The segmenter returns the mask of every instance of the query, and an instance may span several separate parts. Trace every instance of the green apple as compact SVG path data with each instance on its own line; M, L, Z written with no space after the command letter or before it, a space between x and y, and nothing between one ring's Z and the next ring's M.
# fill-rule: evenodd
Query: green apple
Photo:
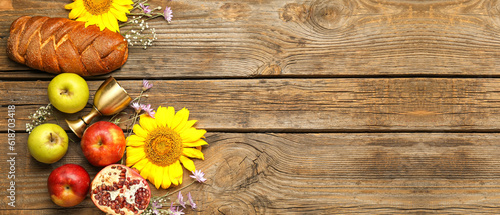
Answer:
M86 105L88 101L89 97L89 89L86 81L80 76L76 74L72 73L63 73L58 75L52 79L48 86L48 94L50 103L57 109L62 112L67 113L75 113L83 109Z
M59 125L50 123L45 123L34 128L30 134L28 138L28 146L30 153L34 158L40 162L48 164L54 163L58 161L66 154L68 147L68 136L66 132Z

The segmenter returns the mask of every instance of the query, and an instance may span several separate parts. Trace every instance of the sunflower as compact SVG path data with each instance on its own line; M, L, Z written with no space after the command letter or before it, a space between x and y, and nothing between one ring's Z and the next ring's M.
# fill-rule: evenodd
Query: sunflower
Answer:
M119 32L118 20L124 22L128 21L126 16L132 8L133 2L132 0L74 0L74 2L66 5L65 6L66 9L71 9L71 12L69 14L69 18L72 19L79 18L75 21L82 21L86 22L85 27L96 24L99 27L101 31L107 28L114 32Z
M157 189L161 186L164 190L172 185L182 184L183 172L182 165L191 172L196 170L194 163L190 158L204 159L204 155L201 151L201 145L207 145L207 142L203 140L206 130L193 128L196 120L188 120L189 112L185 107L176 113L173 107L160 107L156 110L155 119L146 114L140 116L139 124L135 124L133 128L134 135L127 138L126 161L127 166L135 168L140 172L141 176L153 183Z

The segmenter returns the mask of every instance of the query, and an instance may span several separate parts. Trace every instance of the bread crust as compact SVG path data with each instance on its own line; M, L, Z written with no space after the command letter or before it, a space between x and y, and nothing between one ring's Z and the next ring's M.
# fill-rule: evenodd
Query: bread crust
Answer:
M86 27L84 22L75 21L64 18L53 18L38 16L33 17L27 16L22 16L17 19L11 24L7 47L7 54L9 58L19 63L24 64L31 68L56 74L63 73L75 73L82 76L90 76L106 74L119 68L127 61L128 55L128 44L120 34L107 29L100 31L99 27L93 25Z

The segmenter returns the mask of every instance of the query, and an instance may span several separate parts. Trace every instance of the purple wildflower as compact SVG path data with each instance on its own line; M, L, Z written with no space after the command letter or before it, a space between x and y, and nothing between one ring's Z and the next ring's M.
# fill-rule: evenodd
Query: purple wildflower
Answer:
M141 105L139 103L135 102L130 105L134 110L135 108L135 112L137 113L141 113L140 112L142 109Z
M171 203L171 206L169 210L170 210L171 214L176 215L181 215L185 213L181 211L183 210L182 209L180 210L176 207L173 206L173 203Z
M183 200L183 197L180 191L179 192L177 199L178 198L177 200L180 205L184 208L186 208L185 203Z
M142 91L146 91L153 87L153 84L146 80L143 80L143 86Z
M141 105L142 110L146 112L151 118L155 118L155 111L152 109L150 104L146 105L141 104L143 105Z
M192 198L190 191L187 196L188 198L189 204L191 205L192 209L196 209L197 206L196 205Z
M204 174L205 173L201 172L201 170L195 170L193 173L192 171L193 175L190 175L190 177L196 179L198 182L203 183L208 179L204 178Z
M172 19L173 16L171 8L167 6L168 7L165 7L163 15L166 21L170 23Z
M151 13L151 9L149 9L149 6L145 6L144 4L140 3L139 4L142 9L143 9L144 13L149 14Z
M156 215L160 213L158 210L159 209L163 208L161 207L163 206L155 201L153 201L153 205L152 209L154 214L156 214Z

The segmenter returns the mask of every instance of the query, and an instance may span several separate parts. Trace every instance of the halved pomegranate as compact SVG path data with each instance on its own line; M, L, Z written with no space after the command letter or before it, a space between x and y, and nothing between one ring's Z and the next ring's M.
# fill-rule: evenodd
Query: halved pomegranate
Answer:
M150 201L151 193L148 182L135 171L126 166L118 164L112 164L103 168L95 177L91 184L91 198L93 202L99 209L108 214L141 214L147 207Z

